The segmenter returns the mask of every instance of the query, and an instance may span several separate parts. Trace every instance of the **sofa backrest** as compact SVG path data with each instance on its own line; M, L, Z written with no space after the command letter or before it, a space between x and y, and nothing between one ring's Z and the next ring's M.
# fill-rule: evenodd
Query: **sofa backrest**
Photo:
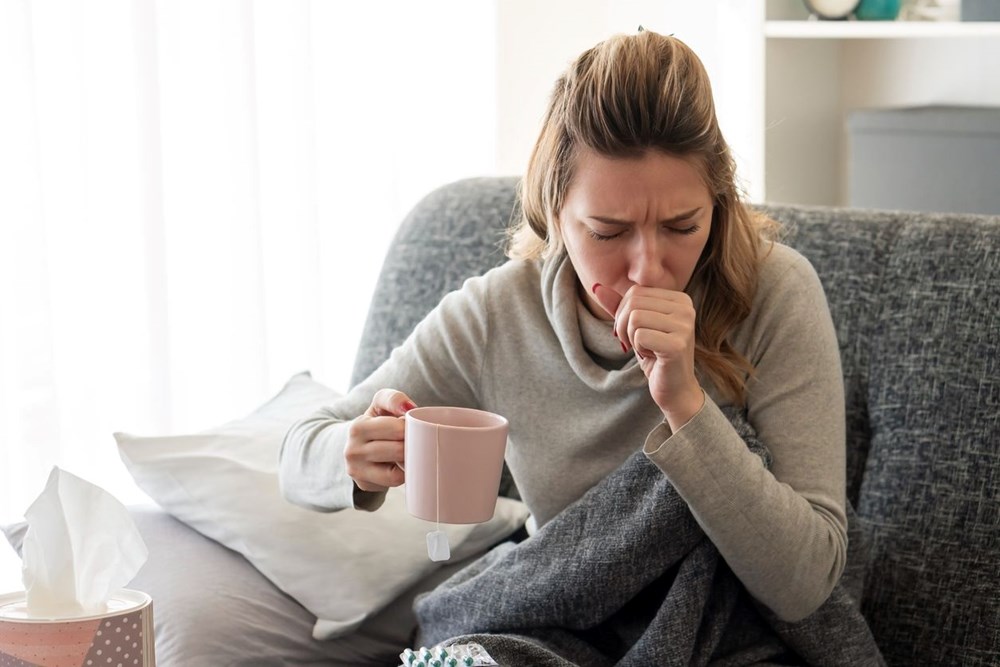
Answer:
M505 233L514 212L516 179L509 177L468 179L444 186L426 195L404 219L391 243L380 272L364 327L352 374L352 386L365 378L380 365L446 293L459 288L467 278L479 275L504 262Z
M789 227L789 242L812 261L825 286L841 345L848 410L849 490L871 539L872 555L863 608L890 664L1000 665L1000 218L796 207L771 207L768 212Z
M848 455L848 493L871 540L871 560L862 607L889 664L974 665L1000 664L1000 263L1000 218L865 211L817 207L769 206L764 210L785 225L785 241L812 261L825 287L841 348L847 407ZM392 244L376 288L353 374L355 383L371 372L449 290L503 262L504 231L515 214L515 178L485 178L460 181L429 194L406 218ZM507 475L503 493L517 497Z

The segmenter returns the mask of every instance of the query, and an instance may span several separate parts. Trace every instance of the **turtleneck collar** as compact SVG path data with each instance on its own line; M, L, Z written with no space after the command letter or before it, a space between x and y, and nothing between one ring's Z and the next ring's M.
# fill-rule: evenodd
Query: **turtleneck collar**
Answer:
M599 391L628 390L646 386L646 379L633 354L622 351L620 343L612 334L611 322L599 319L588 310L579 292L579 282L567 253L563 252L543 262L541 284L544 308L558 338L567 361L577 376L591 388Z

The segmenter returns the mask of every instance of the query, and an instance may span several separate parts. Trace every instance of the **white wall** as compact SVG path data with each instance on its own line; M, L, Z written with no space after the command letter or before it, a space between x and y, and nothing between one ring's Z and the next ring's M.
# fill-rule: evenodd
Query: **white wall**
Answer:
M553 83L570 62L581 52L610 34L607 25L607 0L497 0L497 173L519 175L523 173L539 129Z
M763 69L763 47L748 27L760 22L760 12L754 13L743 0L720 0L715 2L671 0L498 0L497 43L498 54L497 173L522 174L528 161L554 81L578 54L614 33L634 33L639 26L682 39L700 55L713 82L719 117L724 133L736 152L741 174L752 192L763 162L752 158L763 153L757 128L763 124L763 97L749 88L757 78L746 75L746 70ZM741 58L722 57L731 52L741 53Z

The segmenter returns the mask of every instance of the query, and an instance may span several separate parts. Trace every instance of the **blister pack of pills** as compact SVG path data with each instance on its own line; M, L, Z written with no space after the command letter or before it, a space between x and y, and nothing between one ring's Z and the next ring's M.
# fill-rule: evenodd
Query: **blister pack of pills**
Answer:
M445 647L440 645L432 648L407 649L400 654L401 667L488 667L492 666L499 667L482 646L474 643L468 644L457 644Z

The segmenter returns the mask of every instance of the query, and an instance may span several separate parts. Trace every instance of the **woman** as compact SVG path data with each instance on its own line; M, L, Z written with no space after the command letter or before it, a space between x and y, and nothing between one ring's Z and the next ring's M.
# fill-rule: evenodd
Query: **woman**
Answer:
M679 40L647 31L610 39L583 53L558 80L520 191L523 216L511 234L510 261L448 295L381 367L343 399L294 426L287 435L280 464L284 492L291 501L314 509L378 508L387 488L403 484L403 414L419 404L477 407L507 416L511 424L507 463L536 523L541 527L640 449L661 469L748 592L783 620L800 620L822 605L842 574L846 555L844 403L838 345L821 284L809 263L793 250L767 239L774 223L752 213L740 198L731 155L717 124L708 77L696 55ZM720 408L740 407L773 458L769 469L751 452Z

